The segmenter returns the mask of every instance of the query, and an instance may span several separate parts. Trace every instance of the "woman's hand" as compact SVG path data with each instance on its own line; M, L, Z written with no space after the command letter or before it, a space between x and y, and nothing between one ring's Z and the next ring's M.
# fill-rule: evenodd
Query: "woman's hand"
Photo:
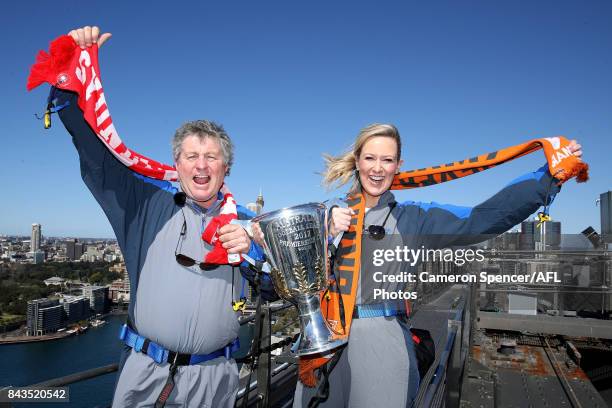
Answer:
M350 208L346 208L334 207L331 212L331 219L329 231L329 234L333 237L337 236L340 232L344 232L348 231L353 214L354 216L354 211Z
M583 154L581 145L575 140L571 140L569 145L568 147L571 152L576 156L579 158L581 158L582 154Z

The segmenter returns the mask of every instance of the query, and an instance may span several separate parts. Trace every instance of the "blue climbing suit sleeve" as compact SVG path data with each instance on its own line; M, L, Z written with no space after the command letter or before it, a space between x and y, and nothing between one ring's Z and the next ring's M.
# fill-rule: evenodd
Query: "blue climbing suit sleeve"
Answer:
M517 178L493 196L473 208L439 204L435 203L419 204L424 214L421 227L421 233L430 239L429 245L437 247L444 247L452 245L466 245L480 242L485 235L496 235L504 232L533 214L539 207L550 204L555 194L559 192L560 188L550 174L546 166L536 171Z
M58 112L61 119L72 138L79 155L82 178L109 220L123 253L133 290L138 281L137 271L141 270L148 249L157 232L171 216L175 210L171 193L156 184L147 182L145 177L139 176L117 160L107 149L84 120L83 113L78 107L76 94L70 92L53 89L56 105L69 104ZM160 214L156 219L146 219L146 214ZM169 182L161 182L169 186Z

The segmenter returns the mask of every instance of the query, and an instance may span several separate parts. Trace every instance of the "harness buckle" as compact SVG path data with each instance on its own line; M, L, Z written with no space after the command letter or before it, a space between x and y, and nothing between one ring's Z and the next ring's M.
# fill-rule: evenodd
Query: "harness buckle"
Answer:
M388 302L383 302L383 311L384 317L390 317L395 316L395 310L392 304Z
M119 339L123 341L125 340L128 332L128 328L127 324L123 324L120 330Z
M137 352L141 352L145 339L144 337L140 336L138 336L135 342L134 349Z
M244 297L241 297L240 300L236 301L233 301L232 304L233 309L235 312L240 311L244 311L246 307L246 300L248 300Z
M147 351L147 355L149 355L157 364L161 364L166 361L164 361L164 349L157 347L152 347L152 343L150 343Z
M536 226L537 228L541 228L541 225L546 222L551 221L552 219L549 214L548 214L544 212L539 212L537 218L538 216L538 223Z

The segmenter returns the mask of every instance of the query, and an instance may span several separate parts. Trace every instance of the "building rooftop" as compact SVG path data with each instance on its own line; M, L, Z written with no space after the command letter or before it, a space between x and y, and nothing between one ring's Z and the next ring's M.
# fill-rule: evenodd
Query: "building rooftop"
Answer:
M62 285L66 280L62 278L58 277L52 277L45 280L44 281L45 285L49 286L50 285Z

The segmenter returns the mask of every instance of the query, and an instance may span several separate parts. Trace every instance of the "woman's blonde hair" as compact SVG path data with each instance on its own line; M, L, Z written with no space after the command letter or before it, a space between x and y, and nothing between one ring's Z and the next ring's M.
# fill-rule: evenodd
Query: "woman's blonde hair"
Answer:
M390 124L380 124L376 123L363 128L358 135L353 145L343 154L339 156L332 156L328 154L323 155L326 167L323 173L323 185L330 189L340 187L352 180L352 185L349 191L349 194L359 191L360 187L359 177L356 173L356 163L366 142L373 137L381 136L393 138L397 145L397 156L396 158L399 162L401 155L401 141L399 132L395 126Z

